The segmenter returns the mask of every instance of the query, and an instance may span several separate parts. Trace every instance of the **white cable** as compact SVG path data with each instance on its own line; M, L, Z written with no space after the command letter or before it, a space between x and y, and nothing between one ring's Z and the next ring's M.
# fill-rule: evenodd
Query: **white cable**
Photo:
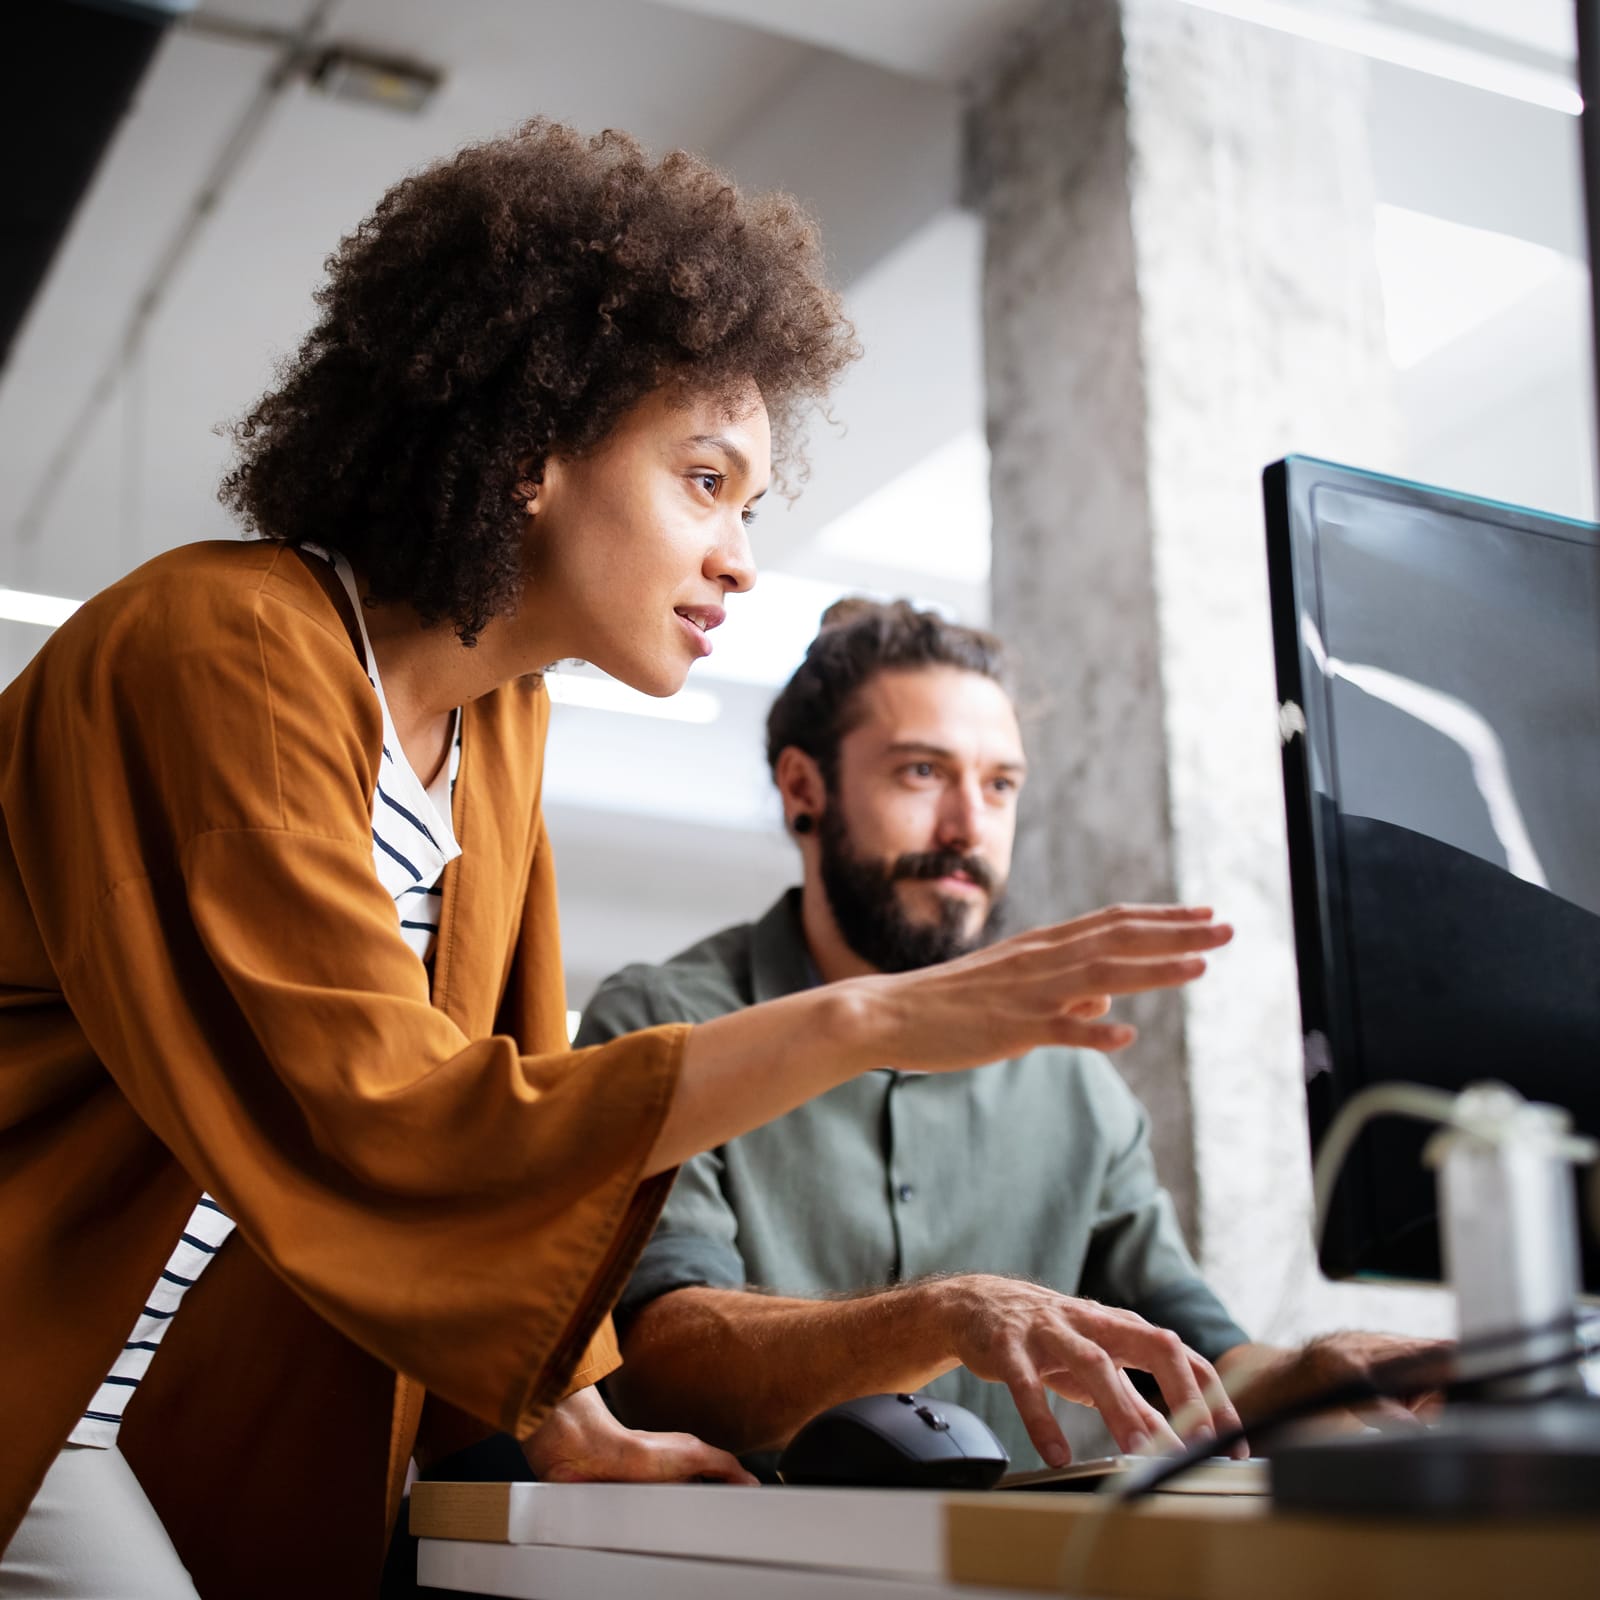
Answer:
M1458 1093L1405 1083L1383 1083L1361 1090L1342 1106L1322 1139L1313 1168L1314 1248L1319 1255L1333 1191L1350 1149L1366 1124L1379 1115L1399 1115L1441 1126L1492 1144L1522 1136L1530 1110L1548 1116L1550 1108L1533 1105L1503 1084L1475 1084ZM1081 1592L1108 1521L1142 1495L1141 1474L1130 1474L1123 1483L1108 1486L1095 1497L1095 1516L1084 1516L1065 1545L1057 1566L1058 1583L1067 1594ZM1584 1135L1548 1134L1553 1149L1576 1163L1594 1161L1600 1146ZM1211 1411L1232 1386L1220 1377L1206 1390L1203 1402ZM1441 1133L1424 1150L1424 1161L1436 1166L1442 1156ZM1600 1336L1600 1317L1579 1326L1577 1338ZM1598 1228L1600 1224L1600 1170L1597 1166L1592 1192Z
M1361 1090L1343 1105L1321 1141L1313 1169L1313 1242L1316 1253L1320 1255L1332 1194L1347 1155L1366 1123L1376 1116L1386 1114L1400 1115L1431 1123L1458 1126L1455 1094L1412 1084L1384 1083Z
M1526 1137L1531 1118L1539 1118L1547 1150L1578 1166L1595 1160L1600 1148L1593 1139L1566 1131L1566 1114L1526 1100L1509 1087L1494 1083L1473 1084L1458 1094L1411 1084L1385 1082L1360 1091L1340 1109L1322 1140L1314 1166L1314 1244L1319 1256L1334 1187L1350 1148L1367 1122L1380 1115L1393 1114L1438 1124L1484 1143L1495 1144ZM1423 1160L1430 1168L1440 1165L1449 1135L1436 1135L1424 1149ZM1560 1128L1551 1120L1560 1117Z

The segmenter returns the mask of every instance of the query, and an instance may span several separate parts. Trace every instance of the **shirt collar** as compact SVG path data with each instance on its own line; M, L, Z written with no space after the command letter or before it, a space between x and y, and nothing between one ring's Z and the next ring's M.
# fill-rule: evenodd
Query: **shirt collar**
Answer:
M751 949L752 997L754 1004L809 989L821 981L806 946L801 919L801 890L796 888L785 891L755 926Z

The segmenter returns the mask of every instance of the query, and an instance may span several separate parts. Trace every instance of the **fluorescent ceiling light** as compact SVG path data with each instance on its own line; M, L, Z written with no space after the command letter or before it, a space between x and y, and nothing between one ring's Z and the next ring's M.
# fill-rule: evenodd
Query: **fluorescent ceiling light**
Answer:
M1385 62L1572 115L1582 112L1582 99L1572 78L1374 18L1281 0L1185 0L1194 7L1266 27Z
M1520 238L1381 203L1375 210L1376 245L1388 343L1393 363L1401 371L1414 367L1494 318L1575 266L1557 251Z
M80 607L81 601L59 597L0 588L0 619L37 625L52 628L58 626Z
M660 698L646 695L612 679L560 671L547 674L544 680L553 702L571 706L697 724L708 724L717 720L721 712L721 703L717 696L704 690L685 689L670 697Z

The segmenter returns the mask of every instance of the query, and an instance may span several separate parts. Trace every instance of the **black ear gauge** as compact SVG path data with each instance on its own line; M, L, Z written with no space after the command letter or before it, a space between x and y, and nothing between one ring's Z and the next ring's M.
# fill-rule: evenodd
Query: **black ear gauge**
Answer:
M790 825L794 833L798 835L805 835L812 832L814 825L814 819L811 814L804 812L795 813Z

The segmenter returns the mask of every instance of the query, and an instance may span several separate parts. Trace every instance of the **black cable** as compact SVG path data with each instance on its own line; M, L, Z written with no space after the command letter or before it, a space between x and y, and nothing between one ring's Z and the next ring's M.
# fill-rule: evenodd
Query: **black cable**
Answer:
M1157 1461L1131 1475L1114 1494L1119 1503L1138 1499L1253 1437L1259 1440L1275 1435L1290 1425L1333 1410L1348 1409L1380 1399L1406 1400L1437 1390L1448 1398L1466 1396L1489 1384L1508 1381L1581 1362L1593 1352L1579 1337L1558 1354L1468 1377L1443 1378L1438 1371L1441 1363L1459 1364L1460 1360L1554 1334L1574 1333L1592 1318L1573 1312L1540 1326L1481 1336L1457 1345L1395 1357L1374 1365L1365 1376L1345 1380L1283 1406L1250 1424L1188 1447L1182 1454Z

